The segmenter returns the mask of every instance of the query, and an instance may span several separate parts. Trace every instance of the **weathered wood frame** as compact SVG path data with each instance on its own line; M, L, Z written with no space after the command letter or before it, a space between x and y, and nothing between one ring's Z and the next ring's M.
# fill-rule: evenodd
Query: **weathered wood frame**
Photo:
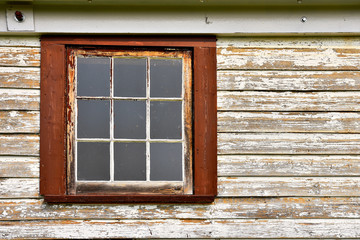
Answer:
M92 203L161 202L176 203L199 202L212 202L217 194L217 138L216 129L217 125L216 116L217 109L216 90L216 39L212 37L98 37L94 38L86 37L76 37L66 36L62 37L50 36L43 36L41 40L41 65L40 144L40 192L47 202L81 202ZM138 194L120 195L105 195L85 194L69 195L67 191L67 151L66 146L67 124L66 113L68 108L66 102L67 96L67 46L106 46L117 47L121 46L130 47L184 47L193 49L193 172L193 195L142 195Z

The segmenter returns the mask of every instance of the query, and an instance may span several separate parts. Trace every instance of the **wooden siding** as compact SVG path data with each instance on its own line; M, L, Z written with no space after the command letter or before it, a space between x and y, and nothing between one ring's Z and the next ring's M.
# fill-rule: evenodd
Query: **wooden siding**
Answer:
M40 44L38 38L3 37L0 42L0 238L178 238L291 239L306 238L311 239L360 238L360 122L360 38L219 38L218 43L218 190L219 194L213 204L46 204L39 194L39 121Z

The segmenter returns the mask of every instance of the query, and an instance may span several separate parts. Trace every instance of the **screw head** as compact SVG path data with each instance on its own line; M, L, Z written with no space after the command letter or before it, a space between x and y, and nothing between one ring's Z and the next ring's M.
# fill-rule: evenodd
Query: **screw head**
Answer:
M307 17L303 16L304 17L301 17L300 21L303 23L307 22Z

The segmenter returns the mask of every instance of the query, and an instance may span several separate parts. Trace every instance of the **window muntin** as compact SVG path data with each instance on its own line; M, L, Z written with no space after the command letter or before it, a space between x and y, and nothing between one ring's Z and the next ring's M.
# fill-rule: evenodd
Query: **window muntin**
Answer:
M90 49L70 48L68 52L69 56L68 77L68 106L67 116L70 120L67 125L68 133L67 143L68 157L68 193L73 194L91 193L124 194L140 193L145 194L192 194L192 105L192 74L191 51L187 50L145 50L141 49L125 50ZM86 163L95 162L92 168Z

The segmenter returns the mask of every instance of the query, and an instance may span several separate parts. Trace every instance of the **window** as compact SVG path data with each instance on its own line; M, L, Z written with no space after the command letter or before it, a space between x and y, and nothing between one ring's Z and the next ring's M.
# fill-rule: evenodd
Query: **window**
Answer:
M216 193L216 76L215 39L211 37L170 38L110 37L95 38L75 37L41 37L41 122L40 145L40 192L47 202L212 202Z

